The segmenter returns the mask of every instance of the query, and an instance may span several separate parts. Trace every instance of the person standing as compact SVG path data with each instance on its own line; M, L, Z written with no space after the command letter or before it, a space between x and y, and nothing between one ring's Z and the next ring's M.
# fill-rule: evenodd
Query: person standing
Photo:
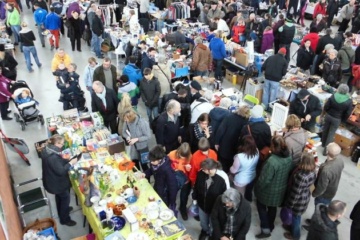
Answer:
M22 44L22 47L26 63L27 68L30 73L34 71L32 68L31 58L30 53L31 53L38 67L41 68L42 64L40 62L38 58L36 47L35 48L34 42L36 39L34 34L32 30L28 28L26 23L22 23L21 28L22 26L22 28L19 33L20 33L20 40Z
M192 56L193 56L191 64L191 68L194 72L194 76L198 76L202 77L206 75L212 64L212 56L209 48L203 44L202 37L198 37L194 40L195 44L195 45Z
M264 90L262 98L262 102L265 107L266 111L269 107L269 103L270 103L276 100L278 88L279 88L279 82L287 72L288 63L285 58L287 52L286 48L281 47L277 54L274 55L267 58L261 68L262 71L264 72L265 78Z
M6 3L7 14L6 25L10 27L13 33L14 37L14 45L19 45L19 34L21 26L20 27L21 21L21 20L19 12L14 6L14 5L8 3L7 5Z
M356 240L360 239L360 201L358 201L354 207L350 215L350 218L352 221L350 236L350 240Z
M324 106L324 110L326 114L325 117L325 122L323 128L322 137L321 141L324 148L323 154L326 155L326 146L333 141L335 133L339 126L341 122L347 120L351 114L352 110L352 101L348 94L349 92L349 87L345 84L340 84L337 90L337 92L332 95L327 101Z
M91 28L93 36L92 39L93 44L95 53L97 57L101 59L104 58L101 52L101 45L102 35L104 31L104 26L101 19L102 14L101 9L96 9L96 14L91 23L92 28Z
M45 48L45 37L42 33L45 29L45 22L47 14L47 11L44 9L40 7L38 3L35 3L34 6L35 11L34 14L34 19L38 29L38 34L43 48L44 46Z
M140 91L141 97L146 107L146 109L150 124L151 124L154 119L159 115L158 110L158 104L161 91L160 84L158 80L154 76L151 69L149 68L145 68L143 72L144 76L144 78L140 83Z
M76 48L78 52L81 52L81 46L82 26L82 21L83 20L79 19L79 13L75 11L72 14L72 18L70 18L67 20L66 20L65 24L68 29L68 36L70 39L71 43L72 51L75 51L75 41L76 43Z
M76 222L71 219L69 214L71 210L70 203L70 192L71 184L68 173L72 165L73 165L77 162L77 158L75 158L69 161L69 160L62 158L61 154L65 139L64 137L56 134L49 139L48 143L44 149L41 154L42 162L42 175L43 185L46 191L50 193L55 195L55 199L57 210L59 216L60 224L70 226L75 226Z
M85 67L83 77L85 86L88 91L90 91L90 95L92 92L92 87L94 72L97 67L99 67L99 65L94 57L90 57L88 60L88 65Z
M297 57L296 66L305 71L308 70L309 70L313 63L315 55L313 50L311 47L311 41L312 40L308 39L304 42L304 45L300 47L297 53Z
M316 239L321 240L337 240L339 239L337 227L340 223L338 220L344 216L346 209L346 203L338 200L334 200L327 206L323 204L319 204L316 208L315 212L311 220L312 223L309 230L306 240L312 240Z
M211 214L211 221L213 229L211 239L234 239L245 240L251 224L251 207L249 203L239 192L232 188L225 191L222 195L217 197L213 208Z
M59 46L60 29L62 24L62 21L60 17L54 11L56 10L52 7L50 7L50 13L46 16L45 23L45 28L49 30L51 34L51 36L49 39L51 50L55 49L58 50Z
M283 26L285 24L284 15L280 13L279 16L279 20L275 23L273 27L274 41L274 50L276 54L279 51L280 47L280 35L279 28Z
M350 0L348 4L345 5L341 8L340 13L338 19L341 22L339 27L338 32L346 32L346 30L350 21L353 17L353 16L355 9L355 0Z
M64 64L66 68L67 67L72 63L72 59L71 58L64 50L65 49L59 48L55 54L54 53L54 58L52 60L51 67L51 71L54 73L58 68L60 64Z
M256 203L259 216L260 219L261 233L257 234L255 238L261 239L270 237L272 232L275 227L274 222L276 217L277 207L281 206L285 195L289 174L292 168L292 162L290 154L285 142L281 136L273 137L270 149L271 151L271 155L265 163L255 185L255 194L257 202Z
M0 66L0 108L1 118L3 121L7 120L11 120L13 119L7 116L10 112L9 110L8 112L10 98L16 99L16 96L9 92L9 87L12 81L4 76L2 74L2 69Z
M332 24L334 17L338 12L339 6L338 7L339 1L340 0L329 0L327 7L327 11L326 11L328 15L327 22L327 28L329 28L333 25Z
M159 80L160 86L160 92L158 106L158 111L160 112L161 107L164 95L170 93L171 91L171 72L169 67L167 64L166 56L164 55L159 55L158 58L158 64L153 66L152 72L153 72L155 78Z
M222 83L223 78L222 69L224 59L226 56L225 45L221 38L222 34L222 32L220 31L215 31L215 37L212 38L210 42L209 47L211 51L215 69L215 79L220 80Z
M91 32L92 31L92 27L93 19L95 18L96 12L96 11L98 8L97 4L93 2L90 2L90 4L86 11L85 12L86 16L85 21L85 29L87 29L90 31L91 35L91 42L90 40L91 51L95 52L94 49L94 44L96 35Z
M143 73L146 67L147 68L152 69L155 64L156 64L155 60L156 50L154 47L149 47L147 50L147 52L144 51L142 54L141 65L141 69Z
M92 86L94 91L91 96L92 112L99 112L103 118L104 122L104 126L110 128L112 134L117 132L117 123L116 119L117 115L117 108L119 101L116 94L114 90L103 85L103 83L99 81L94 81Z
M95 81L97 80L103 83L106 87L111 89L115 91L117 93L118 90L116 76L117 78L116 72L116 68L115 66L111 64L111 62L110 58L107 58L107 57L103 59L103 61L102 65L98 66L94 71L93 77L93 81Z
M5 51L5 46L4 44L0 44L0 67L2 67L2 75L9 79L14 80L16 80L17 75L17 71L16 66L17 68L18 63L13 56L13 55L8 52Z
M292 42L296 32L296 29L292 18L290 17L292 16L288 16L285 20L285 22L283 26L282 26L278 29L279 35L279 46L280 48L284 48L286 49L285 53L287 62L291 61L290 60L290 46Z

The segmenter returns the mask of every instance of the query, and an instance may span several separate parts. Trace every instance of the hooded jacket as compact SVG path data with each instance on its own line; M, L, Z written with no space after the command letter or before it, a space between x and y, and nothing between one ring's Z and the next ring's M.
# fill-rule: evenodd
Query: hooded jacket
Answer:
M233 215L233 224L232 228L233 230L231 236L236 240L245 240L250 227L251 221L251 207L248 201L240 193L240 198L238 202L234 202L235 206L235 211ZM221 239L222 236L224 236L224 232L227 220L228 219L227 214L227 209L222 200L222 196L218 196L216 200L211 215L211 220L213 231L212 235L212 239Z
M201 43L197 45L196 45L193 52L193 57L191 65L191 69L197 71L206 71L210 69L212 62L212 55L209 48L203 44Z
M352 101L348 95L340 94L341 93L336 93L328 99L324 106L324 111L331 116L335 118L341 119L345 121L350 117L352 110Z
M296 131L290 131L286 133L285 132L284 139L292 157L293 166L296 166L300 162L302 154L306 144L308 138L307 133L303 128L300 129Z
M54 145L48 144L44 149L41 154L42 162L42 178L44 187L49 193L54 194L59 194L69 190L71 186L70 180L68 175L68 171L71 165L69 164L67 160L62 158L60 154L61 154L61 149Z
M319 36L318 33L313 33L311 32L304 36L304 37L301 42L302 47L306 41L309 40L311 41L311 47L310 45L311 49L315 52L316 51L319 40Z
M215 37L213 38L212 38L210 42L209 47L211 51L213 59L216 60L221 60L225 58L226 56L225 44L224 43L221 38Z
M266 50L274 48L273 47L274 39L273 30L271 29L267 31L264 31L262 41L261 49L261 53L265 53Z
M355 59L355 52L352 48L351 46L343 46L339 51L337 56L341 63L341 68L342 70L346 70L350 68L352 63L354 63Z
M59 65L59 64L63 63L67 68L72 62L72 60L69 55L65 53L63 57L60 57L58 53L55 53L54 58L52 60L51 68L52 72L55 72L57 69Z
M337 221L332 221L327 215L327 207L323 204L318 204L315 208L315 212L313 216L312 216L310 228L306 239L309 240L339 240L338 236L337 225L341 222Z
M20 37L20 42L22 42L22 46L34 46L34 41L36 40L35 36L33 32L30 28L26 27L23 27L20 31L19 33Z
M219 107L215 107L209 112L209 116L211 120L210 124L212 128L213 133L216 134L216 130L217 131L219 126L224 118L229 115L230 115L231 112L227 109Z
M135 83L138 87L140 82L143 78L143 76L140 68L138 68L135 64L130 63L126 65L123 70L123 75L127 75L130 81L134 83Z

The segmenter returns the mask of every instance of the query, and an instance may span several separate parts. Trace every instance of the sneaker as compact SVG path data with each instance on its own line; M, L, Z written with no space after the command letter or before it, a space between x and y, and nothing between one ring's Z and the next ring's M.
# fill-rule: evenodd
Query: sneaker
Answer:
M183 220L186 221L188 220L188 216L187 211L184 211L180 210L180 213Z
M50 49L51 50L53 50L55 47L52 45Z
M72 220L71 220L61 225L66 225L70 227L73 226L77 225L76 224L76 222Z
M74 208L71 206L69 206L69 212L73 211Z
M202 229L198 239L201 240L206 240L206 239L208 236L208 234L204 231Z
M30 69L29 72L30 73L34 72L34 70L32 69Z
M262 239L271 237L271 234L269 233L265 233L261 232L261 233L254 236L258 239Z
M293 238L291 233L289 232L285 232L283 236L287 239L293 240L295 238Z
M38 68L41 68L42 66L41 62L38 66Z

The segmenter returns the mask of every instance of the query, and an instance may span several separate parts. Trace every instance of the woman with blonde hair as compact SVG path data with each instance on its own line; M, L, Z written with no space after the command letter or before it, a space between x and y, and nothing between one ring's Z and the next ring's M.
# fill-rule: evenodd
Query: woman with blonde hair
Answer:
M30 73L34 71L31 66L31 64L32 66L30 53L31 53L36 63L39 68L42 66L38 58L37 52L34 43L35 39L36 40L35 36L33 32L24 21L21 25L22 28L19 33L20 38L19 41L21 42L22 46L22 50L24 54L25 59L27 68Z
M305 147L308 136L307 137L307 132L302 128L301 127L301 122L299 118L294 114L292 114L288 116L288 117L285 124L286 126L287 131L284 135L284 139L292 157L293 165L293 167L297 167L295 166L300 162L301 156Z
M93 90L92 89L92 85L94 72L95 70L99 65L96 59L97 58L91 57L89 58L88 59L88 65L85 67L83 77L86 88L90 93L91 94Z
M118 124L118 133L121 134L123 127L124 120L123 122L124 117L124 113L128 111L129 110L133 109L133 107L131 103L131 99L128 93L123 93L122 96L122 98L119 104L118 105L117 112L118 110L118 119L119 117Z
M181 186L180 197L180 205L179 209L182 217L185 221L188 219L187 208L188 197L191 191L191 184L189 180L189 175L191 168L190 161L192 157L190 146L187 142L183 142L177 149L170 152L168 156L171 162L172 167L175 171L176 176L179 182L185 183Z

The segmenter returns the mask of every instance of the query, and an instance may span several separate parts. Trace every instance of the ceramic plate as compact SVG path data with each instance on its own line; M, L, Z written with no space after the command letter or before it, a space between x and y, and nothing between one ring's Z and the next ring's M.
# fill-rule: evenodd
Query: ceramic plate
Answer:
M166 210L162 210L159 215L160 219L164 221L168 221L173 218L174 214L172 213L174 212L169 209L164 209Z
M147 205L147 209L150 210L157 210L158 208L158 204L155 202L151 202Z
M147 215L150 220L154 220L158 218L159 217L159 213L158 210L150 210L152 211L148 211Z
M134 233L130 233L127 238L127 240L149 240L149 236L145 233L141 232L132 232Z

